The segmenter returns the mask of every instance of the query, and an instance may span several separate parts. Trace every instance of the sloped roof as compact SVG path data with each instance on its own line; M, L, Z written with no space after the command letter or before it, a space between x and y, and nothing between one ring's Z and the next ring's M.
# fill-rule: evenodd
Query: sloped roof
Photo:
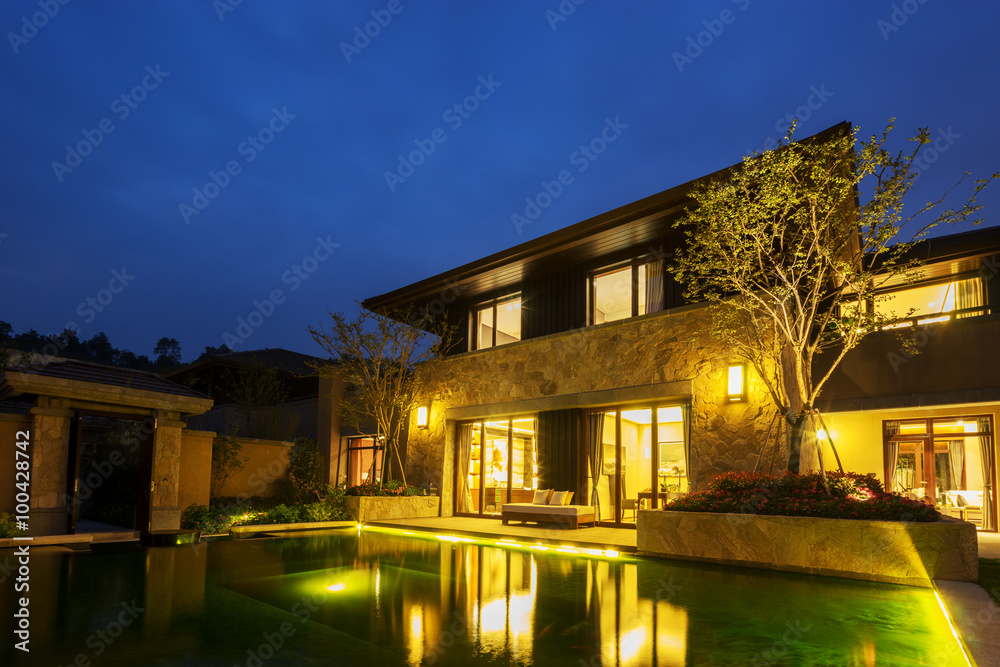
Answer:
M198 398L209 398L203 394L183 385L170 381L150 372L67 359L54 361L47 364L12 368L8 370L19 373L123 387L140 390Z
M518 283L532 267L543 266L548 270L565 265L570 265L605 255L615 250L656 241L673 228L672 220L692 204L689 194L694 185L705 180L725 176L734 168L741 165L742 161L728 167L507 249L383 294L365 299L361 305L370 310L406 308L409 304L420 308L442 295L461 293L470 296ZM835 133L850 131L850 124L844 121L798 142L822 141Z
M172 378L183 375L192 370L199 369L214 364L220 364L224 366L234 367L244 364L258 364L283 371L299 377L317 375L315 370L309 362L325 362L325 359L280 348L265 348L265 349L226 353L215 355L166 374L165 377Z

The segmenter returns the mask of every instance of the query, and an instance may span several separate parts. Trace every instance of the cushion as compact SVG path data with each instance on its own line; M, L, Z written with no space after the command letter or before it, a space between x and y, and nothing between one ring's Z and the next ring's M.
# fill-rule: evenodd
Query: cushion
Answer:
M560 506L568 504L566 501L567 496L569 492L567 491L554 491L550 497L548 504L553 505Z
M533 497L532 504L539 505L547 505L550 497L554 489L540 489L535 491L535 493Z

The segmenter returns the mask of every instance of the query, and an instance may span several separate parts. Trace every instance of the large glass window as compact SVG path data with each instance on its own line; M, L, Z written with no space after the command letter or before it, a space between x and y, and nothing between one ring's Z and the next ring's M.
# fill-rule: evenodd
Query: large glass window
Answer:
M515 295L484 304L474 309L472 318L474 323L474 349L483 349L521 340L521 300L520 295Z
M625 265L598 271L591 276L591 324L600 324L663 310L663 262L659 260L640 260Z
M984 529L995 530L995 498L990 490L994 487L995 469L991 419L988 415L888 421L884 422L886 488L907 497L937 506L942 512L974 523Z
M883 316L892 314L903 319L887 328L894 328L945 321L955 318L969 317L986 314L984 304L982 280L978 276L968 278L915 286L891 292L875 301L875 311Z
M638 509L661 506L667 500L678 496L688 490L688 451L686 446L685 405L661 405L653 407L624 407L620 409L605 409L589 412L587 421L589 488L594 490L589 503L595 507L598 521L619 525L635 525Z
M369 436L348 438L347 485L353 486L368 482L378 482L381 476L384 453L384 447L380 446L375 437Z
M532 416L469 422L458 425L457 459L456 472L457 476L456 513L499 515L502 504L510 502L531 502L538 483L538 475L535 420Z

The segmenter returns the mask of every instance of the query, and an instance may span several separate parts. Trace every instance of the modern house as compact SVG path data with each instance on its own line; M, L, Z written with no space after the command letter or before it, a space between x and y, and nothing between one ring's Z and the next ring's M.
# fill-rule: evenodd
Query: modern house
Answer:
M784 466L788 451L765 443L774 409L761 384L729 351L707 336L707 307L687 302L665 265L683 239L673 225L688 205L692 181L364 302L372 310L410 306L434 314L443 312L459 334L457 344L444 362L420 371L426 388L410 421L407 478L441 486L443 514L495 516L503 503L524 501L538 488L574 491L574 503L596 505L600 524L634 526L636 508L660 507L672 494L698 488L720 472ZM928 263L919 283L894 285L896 312L916 308L913 318L896 326L917 328L918 356L903 350L893 330L876 333L849 355L823 394L829 433L846 470L876 473L891 488L941 505L949 511L995 531L996 485L994 426L1000 407L997 342L1000 321L990 308L999 301L1000 229L994 228L934 239L918 248ZM826 461L835 460L826 438Z

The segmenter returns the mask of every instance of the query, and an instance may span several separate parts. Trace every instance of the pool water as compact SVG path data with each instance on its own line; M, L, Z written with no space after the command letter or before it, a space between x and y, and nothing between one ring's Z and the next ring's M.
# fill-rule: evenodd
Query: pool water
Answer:
M9 639L0 650L0 664L51 665L309 665L603 665L862 665L968 665L932 590L885 584L628 557L547 551L525 545L499 546L491 540L457 541L396 531L343 529L295 537L216 542L194 546L147 549L135 547L72 553L35 551L31 558L31 654L13 651ZM0 610L10 620L14 603L5 589Z

